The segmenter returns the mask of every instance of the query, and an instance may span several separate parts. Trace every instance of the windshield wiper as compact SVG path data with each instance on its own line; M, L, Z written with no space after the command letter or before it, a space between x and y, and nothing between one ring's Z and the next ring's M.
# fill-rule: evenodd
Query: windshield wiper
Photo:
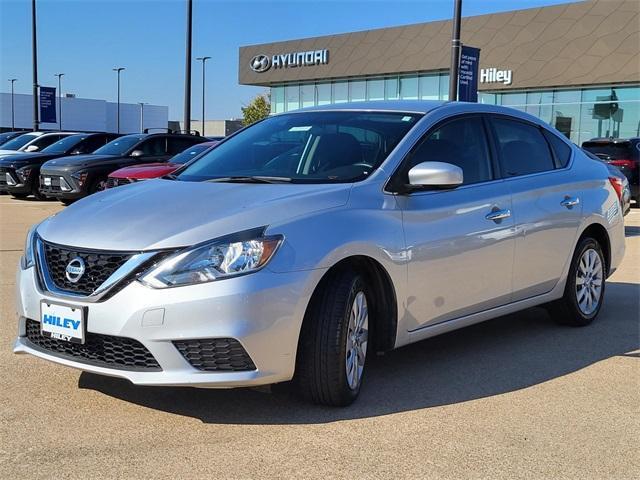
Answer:
M293 180L289 177L269 176L230 176L228 177L222 177L206 180L206 182L221 182L254 183L266 183L270 184L279 183L289 183Z

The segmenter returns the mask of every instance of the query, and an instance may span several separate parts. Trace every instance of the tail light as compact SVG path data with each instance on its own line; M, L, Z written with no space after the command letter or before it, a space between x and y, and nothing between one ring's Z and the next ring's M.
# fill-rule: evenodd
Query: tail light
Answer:
M624 187L623 182L623 180L617 177L609 177L609 180L612 186L615 191L620 202L622 205L622 196Z
M629 159L615 159L617 160L612 160L609 162L610 164L620 168L627 168L631 169L635 168L636 164L637 163L633 160Z

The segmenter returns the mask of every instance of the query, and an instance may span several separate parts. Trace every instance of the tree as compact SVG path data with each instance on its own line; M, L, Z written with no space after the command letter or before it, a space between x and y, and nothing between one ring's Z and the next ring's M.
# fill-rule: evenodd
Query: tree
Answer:
M271 107L269 98L267 94L259 94L246 106L241 108L243 116L243 125L246 126L265 118L270 114Z

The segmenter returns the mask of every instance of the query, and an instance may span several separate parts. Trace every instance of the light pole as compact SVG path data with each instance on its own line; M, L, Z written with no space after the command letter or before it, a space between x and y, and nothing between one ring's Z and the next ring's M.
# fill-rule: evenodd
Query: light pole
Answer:
M454 13L452 33L451 48L450 82L449 83L449 101L457 101L457 96L459 63L461 47L460 36L461 13L462 5L462 0L454 0Z
M33 99L33 130L37 131L39 127L38 96L38 86L37 63L37 46L36 23L36 0L32 0L32 12L31 10L32 17L32 53Z
M198 57L195 59L202 62L202 136L206 135L205 134L205 64L206 60L210 59L210 56L206 56L202 57Z
M111 69L117 73L117 133L120 133L120 72L126 69L123 67L114 67L116 68Z
M145 102L138 102L138 103L140 106L140 133L143 133L144 131L144 108Z
M11 119L12 131L16 130L15 129L14 105L14 84L17 80L16 78L8 79L8 80L11 84Z
M189 131L190 129L191 105L191 73L192 51L192 0L186 0L186 37L185 54L186 58L185 67L185 79L184 102L184 130Z
M58 89L59 103L58 107L59 113L59 129L61 132L62 128L62 110L61 106L62 102L61 79L61 77L65 75L64 73L58 73L53 75L58 78Z

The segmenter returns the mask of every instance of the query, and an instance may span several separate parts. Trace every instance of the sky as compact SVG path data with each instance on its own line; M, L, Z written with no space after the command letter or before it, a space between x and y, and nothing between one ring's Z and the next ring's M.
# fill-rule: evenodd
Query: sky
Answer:
M40 85L56 86L55 73L64 73L62 91L81 97L116 101L116 74L111 69L119 65L127 69L121 73L121 101L132 103L142 102L169 106L169 120L182 119L184 93L186 4L183 0L37 0L38 26L38 75ZM452 16L453 0L234 0L193 0L193 57L212 56L207 63L207 119L239 118L243 106L265 88L238 85L238 50L239 46L446 19ZM15 93L31 93L31 0L0 0L0 91L9 92L8 78L17 78ZM563 3L563 0L463 0L463 16L467 16ZM201 63L194 60L192 68L192 117L199 118L201 99Z

